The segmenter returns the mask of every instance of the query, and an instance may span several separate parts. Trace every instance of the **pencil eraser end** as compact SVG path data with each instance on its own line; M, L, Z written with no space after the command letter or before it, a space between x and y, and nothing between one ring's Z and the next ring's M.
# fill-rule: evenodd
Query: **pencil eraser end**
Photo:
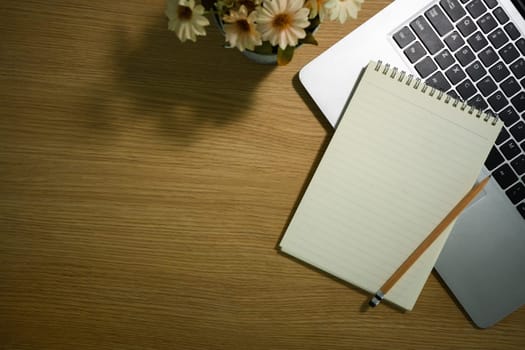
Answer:
M373 308L374 307L375 307L379 304L381 300L379 299L375 296L369 301L368 305Z
M374 307L375 307L382 301L384 297L384 293L380 290L378 290L371 300L369 302L369 306Z

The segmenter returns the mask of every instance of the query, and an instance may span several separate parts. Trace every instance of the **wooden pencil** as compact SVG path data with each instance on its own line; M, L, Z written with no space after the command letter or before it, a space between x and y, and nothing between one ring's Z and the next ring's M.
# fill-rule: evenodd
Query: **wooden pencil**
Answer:
M381 287L376 293L368 304L373 307L377 306L384 297L384 296L417 260L432 244L440 235L459 215L468 205L481 191L490 180L490 176L488 176L473 187L457 204L434 229L407 258L390 277Z

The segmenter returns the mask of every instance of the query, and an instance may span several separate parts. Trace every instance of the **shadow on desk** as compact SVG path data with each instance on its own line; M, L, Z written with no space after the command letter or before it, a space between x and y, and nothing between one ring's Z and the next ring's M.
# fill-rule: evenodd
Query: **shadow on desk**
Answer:
M124 127L149 120L155 122L159 133L170 138L179 145L189 143L204 128L213 128L228 124L245 115L253 101L257 86L274 68L274 66L254 64L235 49L228 50L223 47L224 39L214 26L207 27L208 35L193 42L181 43L175 35L167 29L167 20L160 16L155 18L138 33L131 33L125 28L114 28L112 61L113 86L108 93L106 86L95 86L91 99L87 104L90 127L97 129Z

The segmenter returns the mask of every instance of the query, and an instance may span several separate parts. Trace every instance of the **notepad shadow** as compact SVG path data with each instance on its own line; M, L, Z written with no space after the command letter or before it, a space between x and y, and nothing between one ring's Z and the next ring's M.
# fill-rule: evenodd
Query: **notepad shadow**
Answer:
M368 303L371 296L368 292L348 282L326 272L299 259L280 250L279 243L286 233L286 229L290 223L312 178L314 175L317 167L321 160L334 132L334 128L328 121L300 82L298 72L293 78L292 82L296 92L300 95L304 102L322 126L326 131L327 135L320 146L311 168L307 175L292 209L288 217L275 247L276 250L282 255L309 269L317 272L321 275L344 285L351 290L363 296L363 301L356 310L362 313L373 311ZM387 301L383 301L382 304L403 313L407 311L398 306ZM352 90L349 100L353 94Z
M359 304L355 310L361 313L369 312L373 312L375 310L370 307L368 303L372 295L366 291L348 282L328 273L325 271L307 263L299 259L280 250L277 244L276 249L280 255L293 261L303 266L303 267L316 272L321 275L322 278L327 278L335 282L339 283L343 285L349 289L349 291L354 292L354 296L358 294L362 298L363 302ZM405 313L407 311L394 304L384 300L377 308L382 307L388 307L397 311L401 313ZM350 294L349 298L353 296Z

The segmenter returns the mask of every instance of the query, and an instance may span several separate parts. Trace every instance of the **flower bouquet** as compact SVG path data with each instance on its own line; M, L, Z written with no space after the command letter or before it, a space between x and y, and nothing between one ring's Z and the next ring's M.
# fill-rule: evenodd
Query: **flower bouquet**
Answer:
M183 42L188 40L196 41L197 37L206 35L205 27L211 23L206 16L210 14L223 31L226 41L230 47L263 55L276 55L278 65L288 64L293 57L294 49L303 44L318 44L313 34L321 22L326 20L344 22L350 18L356 18L364 0L167 0L166 15L169 21L168 27Z

